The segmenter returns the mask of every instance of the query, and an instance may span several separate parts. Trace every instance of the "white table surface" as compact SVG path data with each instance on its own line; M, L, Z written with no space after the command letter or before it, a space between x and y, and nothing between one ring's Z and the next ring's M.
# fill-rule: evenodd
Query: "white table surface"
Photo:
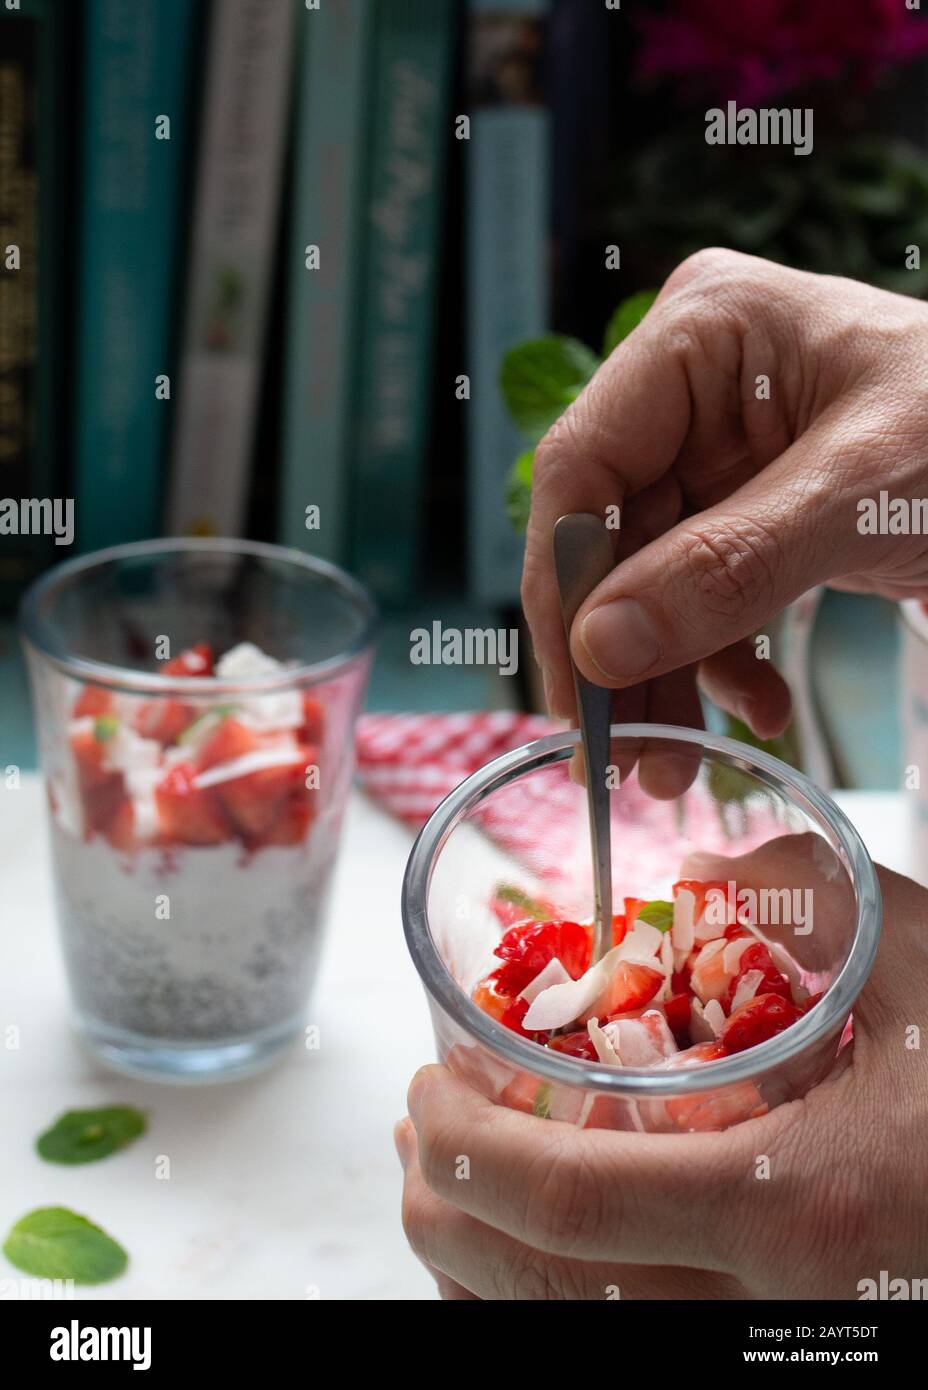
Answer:
M321 1029L318 1051L296 1047L276 1068L250 1080L200 1088L156 1085L112 1075L86 1054L69 1029L65 984L55 936L47 862L43 798L37 777L26 777L18 790L0 790L0 1134L0 1244L14 1221L34 1207L61 1204L87 1215L119 1239L131 1255L128 1273L114 1283L76 1291L77 1298L164 1299L429 1299L433 1284L407 1248L399 1220L400 1169L392 1144L392 1123L405 1112L405 1086L418 1065L433 1058L433 1040L421 986L406 953L398 910L401 879L412 836L357 793L348 812L324 963L309 1016ZM42 1162L33 1141L63 1110L123 1102L149 1110L149 1130L138 1142L101 1162L71 1169ZM907 871L906 805L902 794L846 793L838 797L877 860ZM170 1158L170 1180L155 1178L156 1159ZM6 1027L19 1027L20 1049L5 1046ZM0 1255L0 1280L16 1276Z

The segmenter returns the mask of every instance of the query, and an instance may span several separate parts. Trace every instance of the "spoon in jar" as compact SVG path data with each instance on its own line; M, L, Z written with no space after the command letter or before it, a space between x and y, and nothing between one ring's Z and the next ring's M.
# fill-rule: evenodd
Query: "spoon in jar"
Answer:
M612 946L612 882L610 796L606 775L610 760L610 719L612 690L592 684L579 671L571 658L582 752L584 761L592 856L595 911L591 966L596 964ZM580 605L615 565L612 542L602 519L592 514L578 513L561 516L554 528L554 558L563 619L569 647L571 626Z

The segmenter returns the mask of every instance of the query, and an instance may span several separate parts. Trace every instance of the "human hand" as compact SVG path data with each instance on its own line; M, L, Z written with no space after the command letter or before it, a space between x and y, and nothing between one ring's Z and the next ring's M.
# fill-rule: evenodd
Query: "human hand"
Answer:
M616 1287L623 1299L856 1299L864 1278L924 1278L928 1241L928 1162L922 1141L928 1116L928 1061L907 1043L907 1030L923 1018L928 971L928 893L906 878L879 870L887 924L874 970L854 1009L854 1041L830 1078L801 1099L720 1133L665 1135L583 1129L506 1109L481 1096L443 1067L426 1067L412 1080L408 1118L396 1130L405 1170L404 1225L412 1248L437 1276L442 1297L493 1299L603 1299ZM769 1158L769 1181L756 1178L758 1156ZM469 1157L469 1179L457 1178L459 1156Z
M804 273L730 251L708 250L689 258L670 276L650 314L610 357L536 450L522 595L552 713L569 719L574 711L574 695L553 569L552 531L560 514L621 506L615 569L579 609L570 637L574 660L589 680L617 689L616 718L699 725L694 671L710 698L765 738L782 732L790 716L789 692L768 661L758 661L748 637L804 591L820 583L899 599L928 592L928 537L860 534L858 502L881 491L908 500L928 494L928 307L848 280ZM761 377L770 379L769 400L755 395Z

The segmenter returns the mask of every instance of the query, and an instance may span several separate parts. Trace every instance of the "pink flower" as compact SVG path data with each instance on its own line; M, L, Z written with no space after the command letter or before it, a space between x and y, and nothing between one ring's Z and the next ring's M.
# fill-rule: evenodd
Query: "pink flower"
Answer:
M847 74L863 86L872 83L882 71L928 51L928 26L905 8L904 0L795 0L673 0L664 14L641 19L643 40L637 67L643 78L678 77L695 92L756 107L772 96L818 81L830 81Z

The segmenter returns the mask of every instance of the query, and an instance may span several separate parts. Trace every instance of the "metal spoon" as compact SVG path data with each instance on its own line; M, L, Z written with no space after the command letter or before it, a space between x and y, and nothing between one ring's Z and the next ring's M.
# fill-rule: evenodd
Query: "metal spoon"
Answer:
M612 690L592 684L581 674L571 659L577 702L578 718L585 769L592 855L595 904L594 938L591 964L596 964L612 946L612 887L610 798L606 772L610 761L610 718ZM554 527L554 555L563 619L568 641L573 620L581 604L615 564L611 539L602 519L592 514L579 513L562 516Z

